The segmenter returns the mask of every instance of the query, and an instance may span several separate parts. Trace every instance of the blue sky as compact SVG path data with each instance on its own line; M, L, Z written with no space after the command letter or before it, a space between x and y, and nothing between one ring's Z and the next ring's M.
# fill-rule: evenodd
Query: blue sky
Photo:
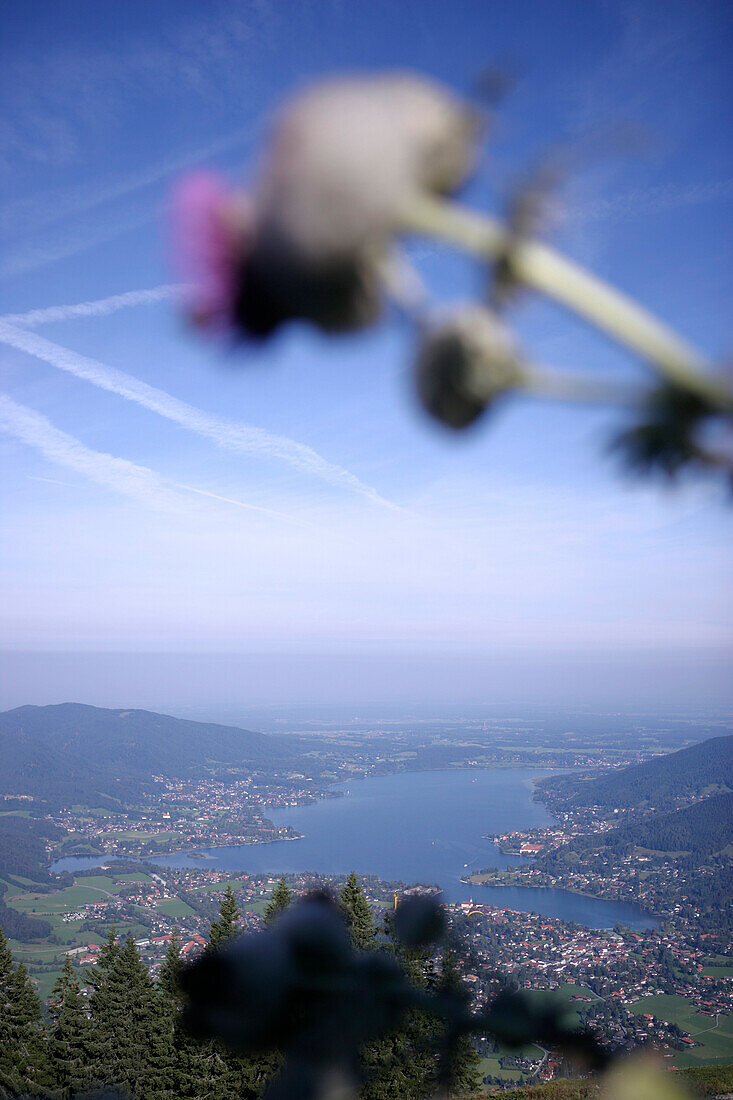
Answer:
M488 139L466 203L498 212L521 172L559 146L572 154L553 240L569 254L634 295L715 360L730 355L731 10L717 3L476 2L243 2L3 4L0 235L0 309L13 325L0 330L2 506L2 645L28 654L0 682L0 704L69 698L174 707L212 694L190 680L190 662L166 663L156 687L129 661L100 683L90 683L88 653L223 655L238 668L239 702L427 698L718 704L730 702L725 673L731 639L730 516L719 487L691 482L673 491L627 482L604 452L615 419L608 413L517 401L459 439L436 429L417 410L410 388L411 335L396 317L364 336L330 339L296 326L262 347L226 352L186 331L166 290L174 277L166 257L164 204L177 175L197 165L215 166L237 179L251 175L270 114L285 93L325 73L401 67L422 71L467 94L485 67L499 63L518 77ZM578 322L528 298L511 313L512 326L531 357L556 366L635 377L637 364ZM480 294L481 279L465 260L445 249L420 245L414 252L437 302ZM43 653L74 654L53 677Z

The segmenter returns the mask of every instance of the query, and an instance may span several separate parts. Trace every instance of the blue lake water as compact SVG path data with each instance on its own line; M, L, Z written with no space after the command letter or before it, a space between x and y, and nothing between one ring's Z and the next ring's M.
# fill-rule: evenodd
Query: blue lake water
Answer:
M298 840L202 849L206 861L181 853L156 857L155 862L161 865L261 872L373 873L384 879L439 884L447 901L474 900L521 911L532 911L598 928L609 928L619 922L636 929L655 926L655 919L635 905L605 901L554 889L470 886L459 881L469 872L488 866L507 867L518 862L519 857L505 857L485 835L547 824L553 820L542 804L533 801L533 780L551 772L521 768L513 769L473 769L407 773L344 783L335 788L344 792L344 797L322 800L314 805L267 811L276 825L289 824L304 837ZM76 870L109 861L102 857L81 857L59 860L54 869Z

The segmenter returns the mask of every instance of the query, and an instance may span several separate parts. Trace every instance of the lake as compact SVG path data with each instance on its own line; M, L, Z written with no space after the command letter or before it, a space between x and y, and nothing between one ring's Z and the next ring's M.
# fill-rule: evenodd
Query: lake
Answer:
M510 768L414 772L347 782L333 788L344 792L342 797L322 800L314 805L267 811L276 825L289 824L304 835L302 839L262 844L200 849L208 858L204 861L182 852L154 858L161 865L262 872L373 873L384 879L439 884L447 901L477 901L521 911L532 911L598 928L609 928L620 922L634 929L656 926L656 919L635 905L585 897L563 890L516 887L479 887L460 882L463 875L486 866L506 867L518 863L519 857L506 857L484 836L551 823L552 819L543 805L533 801L533 780L552 773L546 770ZM54 869L78 869L106 862L101 856L59 860Z

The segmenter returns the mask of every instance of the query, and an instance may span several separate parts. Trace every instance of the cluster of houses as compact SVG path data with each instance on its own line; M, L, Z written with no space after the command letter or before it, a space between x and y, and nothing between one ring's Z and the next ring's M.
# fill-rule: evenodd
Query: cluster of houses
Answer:
M143 960L149 965L151 973L155 974L159 968L169 944L173 938L173 933L146 938L134 939ZM77 965L94 965L98 960L102 945L91 943L71 949L67 953ZM194 935L180 942L180 955L185 960L190 960L202 952L207 942L199 935Z

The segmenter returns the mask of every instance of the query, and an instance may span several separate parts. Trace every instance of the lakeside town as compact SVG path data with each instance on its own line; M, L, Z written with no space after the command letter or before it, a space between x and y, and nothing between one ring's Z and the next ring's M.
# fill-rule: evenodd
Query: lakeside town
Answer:
M733 967L702 941L696 948L678 928L666 926L641 931L592 929L532 913L519 912L481 902L479 886L474 901L447 905L456 942L461 945L463 975L475 1009L486 1003L504 981L529 991L551 991L567 1000L568 1010L593 1029L601 1043L614 1050L629 1050L641 1044L654 1046L675 1066L705 1064L733 1054ZM8 903L52 922L55 932L42 951L30 944L13 945L43 992L49 986L65 956L69 955L83 983L87 967L95 962L111 926L122 936L132 935L150 972L157 975L171 939L176 936L184 960L192 960L203 949L227 887L234 889L243 929L254 931L262 927L262 914L277 881L274 875L233 873L204 867L176 869L128 861L116 861L103 868L75 874L72 884L57 894L10 897ZM565 1071L553 1055L537 1048L518 1057L483 1040L479 1043L487 1084L499 1088L516 1081L549 1080ZM402 897L431 887L388 882L367 875L362 884L379 921ZM347 877L303 874L283 876L296 897L318 886L338 892Z
M156 795L142 802L139 808L114 810L76 806L46 815L49 821L64 831L63 840L55 851L59 857L82 855L109 855L132 858L146 858L181 850L292 839L301 835L287 825L277 826L265 815L268 809L307 805L330 795L308 778L299 774L275 787L249 776L225 782L214 778L182 780L153 775Z

